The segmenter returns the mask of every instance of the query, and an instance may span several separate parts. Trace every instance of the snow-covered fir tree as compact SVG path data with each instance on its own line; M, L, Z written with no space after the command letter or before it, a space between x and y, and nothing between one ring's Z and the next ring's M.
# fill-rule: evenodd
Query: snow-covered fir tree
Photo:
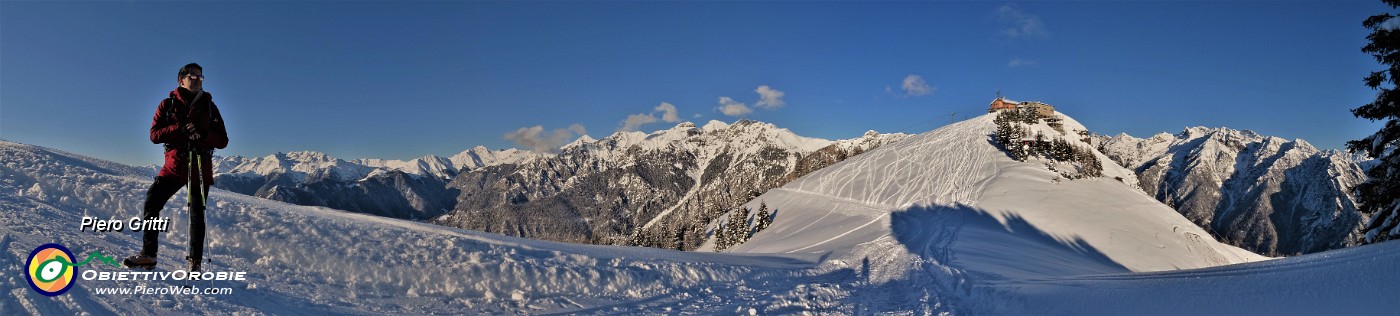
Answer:
M1373 72L1365 78L1366 86L1379 90L1374 101L1351 110L1355 116L1372 120L1385 120L1386 124L1379 131L1365 138L1347 142L1347 148L1353 152L1364 152L1368 157L1376 159L1377 164L1366 171L1369 180L1358 185L1354 191L1361 205L1361 211L1373 214L1371 221L1367 226L1366 242L1379 242L1400 237L1400 166L1400 113L1400 58L1400 33L1394 26L1396 16L1389 13L1370 16L1363 22L1363 26L1373 31L1367 37L1370 42L1361 50L1374 56L1378 62L1387 65L1388 69ZM1400 7L1400 0L1383 0L1393 8Z
M759 209L757 213L756 224L755 223L754 235L771 225L772 221L771 215L768 210L765 202L761 201Z

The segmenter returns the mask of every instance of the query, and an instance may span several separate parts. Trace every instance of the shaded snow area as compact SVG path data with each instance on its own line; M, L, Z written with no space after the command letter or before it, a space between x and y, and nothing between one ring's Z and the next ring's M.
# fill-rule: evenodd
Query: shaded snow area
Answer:
M94 250L118 258L138 251L139 234L78 232L80 217L125 218L137 215L150 172L39 147L0 142L0 281L0 314L130 314L201 313L223 314L394 313L481 314L990 314L1037 315L1212 314L1389 314L1400 308L1393 295L1400 292L1400 243L1386 243L1272 260L1220 243L1179 214L1111 175L1132 173L1105 163L1105 177L1058 181L1042 161L1015 161L991 144L992 116L982 116L889 144L815 172L766 193L746 205L755 209L763 202L774 212L774 224L726 253L673 251L633 247L595 246L536 241L313 207L298 206L214 190L208 215L210 271L247 271L247 281L204 281L208 286L233 288L228 295L102 295L97 288L141 285L159 287L178 281L81 281L69 292L50 299L28 288L22 261L39 245L57 242L70 248L81 260ZM182 269L186 237L183 190L163 211L174 218L174 230L163 235L158 272ZM78 269L125 271L96 263ZM1066 117L1066 128L1083 128Z

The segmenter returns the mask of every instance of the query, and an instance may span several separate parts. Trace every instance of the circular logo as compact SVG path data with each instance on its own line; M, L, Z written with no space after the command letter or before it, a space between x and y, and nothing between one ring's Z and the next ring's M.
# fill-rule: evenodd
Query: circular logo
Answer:
M28 282L33 290L47 296L56 296L64 293L73 287L76 268L73 263L74 256L69 249L57 244L49 243L40 246L31 252L27 261Z

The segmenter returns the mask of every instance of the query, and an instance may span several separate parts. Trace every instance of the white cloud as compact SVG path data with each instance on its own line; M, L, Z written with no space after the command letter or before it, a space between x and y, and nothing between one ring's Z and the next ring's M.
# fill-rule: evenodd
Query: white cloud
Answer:
M636 114L628 115L624 121L620 130L621 131L625 132L638 130L640 126L647 124L653 123L657 121L656 117L649 113L647 114Z
M773 89L766 85L762 85L755 90L760 96L760 100L754 105L757 107L772 110L782 107L785 103L781 98L786 94L779 90Z
M903 81L902 88L906 96L921 96L931 94L937 89L928 85L920 75L910 74L905 77Z
M778 90L766 85L761 85L754 90L759 96L759 100L751 107L744 103L739 102L729 97L719 97L719 105L716 109L725 115L738 117L752 113L756 107L767 110L776 110L786 105L783 99L785 92Z
M720 97L719 102L720 106L717 109L722 113L729 116L741 116L746 115L752 112L752 109L743 103L738 102L728 97Z
M1018 6L1011 4L1007 4L998 8L996 12L999 21L1007 26L1002 29L1001 35L1011 39L1026 38L1045 38L1049 35L1043 22L1038 16L1026 13Z
M654 108L654 111L661 112L663 113L662 117L662 121L670 123L674 123L679 121L677 114L677 110L675 106L669 103L663 102L661 104Z
M1391 17L1380 23L1377 27L1378 30L1383 30L1394 31L1400 28L1400 17Z
M1033 66L1038 64L1038 60L1034 59L1013 58L1008 64L1008 68L1015 68L1027 66Z
M530 127L524 127L505 134L504 138L514 142L518 145L539 153L557 153L560 147L574 137L574 133L581 135L586 131L581 124L573 124L567 129L556 129L547 133L542 126L538 125Z
M570 130L576 133L581 136L584 135L588 135L587 131L583 125L576 123L569 126L569 130Z
M679 122L676 106L669 103L663 102L654 108L652 113L641 113L629 115L623 122L619 131L637 131L641 126L657 122L658 120L654 113L661 112L661 117L660 121L671 123Z

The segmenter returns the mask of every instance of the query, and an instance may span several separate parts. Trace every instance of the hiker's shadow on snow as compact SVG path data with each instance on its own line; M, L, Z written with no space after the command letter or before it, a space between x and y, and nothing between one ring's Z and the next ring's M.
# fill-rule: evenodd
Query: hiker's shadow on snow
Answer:
M948 206L917 206L891 213L891 229L896 240L910 252L920 257L923 268L937 274L949 273L945 267L972 279L1003 279L1009 277L1042 277L1129 272L1126 268L1095 248L1077 235L1059 236L1045 232L1017 214L994 215L986 210L959 204Z

